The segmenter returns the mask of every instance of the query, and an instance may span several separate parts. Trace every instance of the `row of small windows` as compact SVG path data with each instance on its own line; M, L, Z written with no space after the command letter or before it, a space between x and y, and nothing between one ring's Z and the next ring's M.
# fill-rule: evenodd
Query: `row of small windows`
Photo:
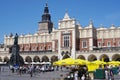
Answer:
M45 46L41 46L40 45L39 50L46 50L46 47ZM35 46L30 48L32 49L30 50L34 50L33 51L37 49L39 47ZM28 50L29 50L29 48L31 47L27 46L23 49ZM47 50L51 50L51 46L49 46L48 45ZM21 49L23 48L22 46Z
M111 47L112 45L112 43L111 42L107 42L107 47ZM104 42L103 44L100 42L98 42L98 47L104 46ZM117 43L118 47L120 47L120 41ZM115 43L114 44L115 46Z
M85 41L82 41L82 48L87 48L87 40L83 40ZM111 42L107 42L107 47L112 47L112 46ZM103 46L101 42L100 41L98 44L98 47L104 46L104 43ZM120 40L118 43L118 47L120 47ZM115 45L115 44L114 43L114 45Z

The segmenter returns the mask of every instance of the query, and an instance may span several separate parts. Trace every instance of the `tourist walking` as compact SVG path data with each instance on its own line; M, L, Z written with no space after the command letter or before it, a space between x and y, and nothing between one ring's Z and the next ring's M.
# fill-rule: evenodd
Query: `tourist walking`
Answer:
M85 75L83 73L83 77L82 75L81 80L85 80Z
M30 73L30 77L34 76L33 75L33 66L31 65L29 69Z
M111 69L109 69L108 72L108 80L114 80L114 75Z
M78 72L77 70L74 74L74 80L78 80Z
M0 67L0 73L1 71L1 65Z
M106 80L114 80L114 76L112 70L111 69L107 69L106 71L105 69L105 76Z
M22 67L20 65L19 69L19 73L21 77L22 71Z
M45 68L44 64L41 68L41 70L44 74L45 70Z

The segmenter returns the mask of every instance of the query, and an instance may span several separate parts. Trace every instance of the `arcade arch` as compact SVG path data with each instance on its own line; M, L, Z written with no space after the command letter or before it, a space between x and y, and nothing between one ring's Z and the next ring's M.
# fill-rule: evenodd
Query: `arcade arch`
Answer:
M112 60L115 61L120 61L120 54L115 54L112 56Z
M8 62L9 60L10 59L6 56L5 58L4 56L4 62Z
M26 62L32 62L32 58L29 56L28 55L25 59Z
M85 57L83 55L79 55L77 58L77 59L81 59L85 60Z
M97 60L97 57L94 55L92 54L88 56L88 61L93 61Z
M51 62L53 62L58 61L58 57L54 55L54 56L51 57Z
M102 61L109 62L110 61L108 56L105 54L102 55L98 58Z
M34 62L40 62L40 58L38 56L34 56L33 61Z
M42 58L42 62L49 62L49 58L47 56L43 56Z

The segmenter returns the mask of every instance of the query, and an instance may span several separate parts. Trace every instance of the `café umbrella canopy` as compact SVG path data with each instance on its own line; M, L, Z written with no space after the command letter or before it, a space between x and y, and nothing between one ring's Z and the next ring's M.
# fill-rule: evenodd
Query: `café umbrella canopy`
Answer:
M94 61L92 63L100 65L102 65L106 64L106 62L98 60Z
M65 58L67 59L60 60L53 63L53 65L60 65L58 66L67 65L74 65L75 61L75 59L71 58Z
M84 60L80 59L76 59L76 60L72 58L68 58L66 59L60 60L53 63L53 65L86 65L90 63L89 61Z
M57 61L53 62L53 64L54 66L59 65L62 60Z
M76 59L74 65L86 65L90 63L89 61L84 60L80 59Z
M97 60L95 61L90 62L87 66L88 67L88 71L94 71L100 67L101 64L103 68L104 64L106 64L106 62L98 60Z
M117 65L119 65L120 63L120 61L111 61L109 62L108 63L108 64Z

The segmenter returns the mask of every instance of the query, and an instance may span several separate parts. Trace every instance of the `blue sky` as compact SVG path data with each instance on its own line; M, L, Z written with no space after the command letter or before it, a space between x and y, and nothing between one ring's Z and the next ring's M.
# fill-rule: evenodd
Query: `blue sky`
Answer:
M104 24L102 25L109 28L113 23L117 28L120 24L120 0L48 0L48 4L51 16L52 16L52 22L54 23L54 27L58 28L58 21L63 18L66 11L67 10L70 17L75 19L80 22L80 24L84 27L88 25L91 18L93 21L94 25L96 28L100 26L100 24ZM24 34L31 33L32 34L36 32L38 28L38 22L41 21L41 16L43 13L44 8L46 1L47 0L0 0L0 43L3 43L3 39L4 35L5 34L9 35L11 33L15 34L16 33L20 34Z

